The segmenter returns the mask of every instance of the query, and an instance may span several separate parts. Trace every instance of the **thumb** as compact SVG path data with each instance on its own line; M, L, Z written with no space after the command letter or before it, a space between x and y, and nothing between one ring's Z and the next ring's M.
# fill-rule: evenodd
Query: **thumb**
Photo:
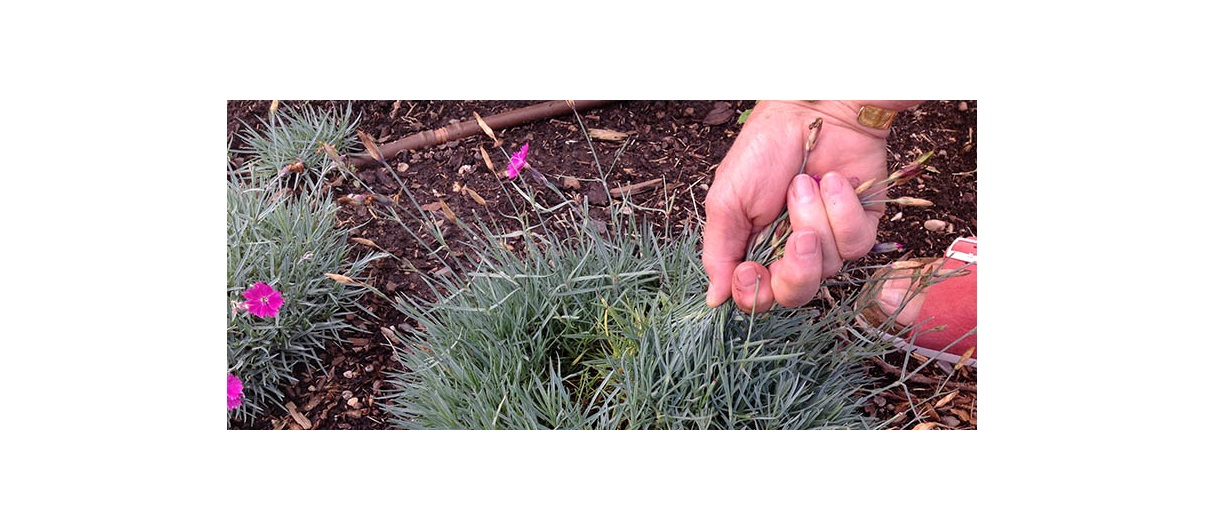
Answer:
M715 211L708 211L703 233L702 263L710 281L705 301L709 307L718 307L731 296L732 279L735 268L744 261L746 248L751 232L751 224L745 216L715 207Z

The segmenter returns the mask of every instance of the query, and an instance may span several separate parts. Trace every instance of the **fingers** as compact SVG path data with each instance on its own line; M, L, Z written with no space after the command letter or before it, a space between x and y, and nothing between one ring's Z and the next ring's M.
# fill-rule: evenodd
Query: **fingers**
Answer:
M819 185L808 175L800 174L793 179L788 192L788 208L792 229L795 233L811 232L815 234L820 249L822 264L821 276L825 277L835 274L839 271L843 262L833 235Z
M878 221L882 214L882 208L867 208L863 206L855 192L852 184L848 178L836 172L830 172L821 179L820 191L831 232L839 257L843 260L851 260L864 256L872 247L875 241Z
M763 266L755 262L743 262L735 268L732 278L731 293L734 303L743 311L747 313L761 313L770 309L775 299L771 286L771 273Z
M818 292L823 276L823 263L819 239L813 230L806 230L792 234L787 241L782 258L770 266L771 284L776 302L785 307L797 307L808 303Z

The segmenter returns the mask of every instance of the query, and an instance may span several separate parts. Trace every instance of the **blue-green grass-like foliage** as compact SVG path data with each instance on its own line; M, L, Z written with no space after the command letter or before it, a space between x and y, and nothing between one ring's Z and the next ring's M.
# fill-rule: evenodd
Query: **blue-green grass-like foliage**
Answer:
M692 226L671 238L655 235L652 226L637 221L614 206L610 231L578 214L567 236L548 236L544 221L529 222L529 228L505 234L488 223L462 224L480 245L472 259L448 263L459 274L427 275L434 303L400 296L395 307L417 323L417 332L403 335L397 352L404 369L391 377L395 390L383 403L395 427L413 429L821 429L874 428L874 420L861 415L859 391L871 383L858 361L861 357L884 347L846 331L854 313L846 304L830 310L776 308L751 318L728 303L716 310L705 306L706 275L700 263L699 230ZM431 248L432 255L455 256L445 248Z
M285 385L295 383L295 369L322 368L319 355L329 341L341 341L341 334L353 328L346 318L355 309L364 310L357 302L365 287L337 283L324 274L335 273L358 279L370 262L383 256L377 253L352 260L347 240L350 228L339 228L336 216L337 206L329 191L322 189L321 163L308 164L304 174L277 175L276 168L259 155L291 160L302 156L311 143L299 138L284 138L279 121L260 136L282 139L276 147L263 147L245 167L228 170L227 187L227 368L244 383L243 405L228 412L228 420L249 421L272 407L283 407ZM281 292L285 300L276 317L261 318L235 308L243 291L262 280ZM332 126L314 126L319 131Z

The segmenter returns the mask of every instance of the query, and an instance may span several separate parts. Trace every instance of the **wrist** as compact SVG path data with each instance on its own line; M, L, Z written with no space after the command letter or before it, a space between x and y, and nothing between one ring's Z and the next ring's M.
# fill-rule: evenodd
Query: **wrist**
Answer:
M823 101L805 101L801 104L812 109L837 125L865 134L876 139L885 140L891 125L898 112L914 107L924 101L902 100L825 100Z

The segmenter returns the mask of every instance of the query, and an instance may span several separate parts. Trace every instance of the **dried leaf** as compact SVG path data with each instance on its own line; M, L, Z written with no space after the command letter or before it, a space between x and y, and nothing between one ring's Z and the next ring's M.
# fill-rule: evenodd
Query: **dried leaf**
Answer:
M485 199L481 197L478 193L471 189L466 186L465 189L469 195L474 201L482 206L486 206L488 205Z
M950 411L956 416L963 422L970 422L971 416L965 410L955 408Z
M364 144L371 157L379 163L386 164L385 159L375 143L371 137L365 133L357 129L357 134L362 143Z
M483 146L479 146L479 150L483 160L485 164L491 173L497 173L491 159L486 151Z
M269 110L270 115L274 115L278 110L279 106L279 100L272 100Z
M450 208L444 201L440 200L439 204L442 211L449 221L456 222L456 216Z
M369 239L362 238L356 237L351 237L350 239L355 242L371 247L376 248L380 248L375 242Z
M479 125L486 135L491 138L495 142L495 146L500 145L500 143L491 127L485 122L477 112L473 112L473 115Z
M922 423L914 427L912 430L930 430L937 426L942 425L938 422L925 422L927 423Z
M894 269L909 269L918 268L924 265L924 263L916 261L907 260L905 261L901 261L893 262L890 266Z
M346 171L349 171L347 167L344 163L341 156L333 147L323 141L319 146L319 151L323 152L326 156L334 162L335 166Z
M623 141L629 134L607 129L588 129L588 134L591 138L603 141Z
M945 396L938 401L932 406L935 408L940 408L946 405L956 397L959 395L959 391L955 390L955 391Z
M349 285L352 284L356 284L360 283L351 278L344 275L333 273L324 273L324 275L333 280L341 284Z
M735 113L730 104L726 102L717 102L712 109L701 122L706 125L719 125L725 123L731 119Z
M434 202L425 204L419 207L422 211L433 212L441 210L441 205L442 201L438 202Z
M955 364L954 369L956 370L964 366L974 353L975 351L975 347L971 347L964 352L957 363Z

